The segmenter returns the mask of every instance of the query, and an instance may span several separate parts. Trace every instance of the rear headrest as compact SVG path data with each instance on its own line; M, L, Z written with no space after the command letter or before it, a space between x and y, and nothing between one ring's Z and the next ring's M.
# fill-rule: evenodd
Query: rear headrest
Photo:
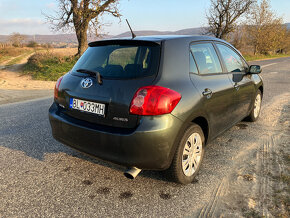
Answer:
M121 65L107 65L104 70L105 70L105 74L111 76L119 76L119 75L124 73L124 71Z
M143 69L141 64L127 64L125 67L126 76L131 77L136 77L140 76L141 72L142 74L142 69Z
M196 58L196 61L200 64L206 64L206 58L203 52L195 52L193 53L195 58Z

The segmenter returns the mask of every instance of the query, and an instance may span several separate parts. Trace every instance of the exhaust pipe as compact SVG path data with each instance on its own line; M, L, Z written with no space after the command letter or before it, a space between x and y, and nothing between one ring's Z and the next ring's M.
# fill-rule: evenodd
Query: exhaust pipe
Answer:
M130 168L126 171L124 173L125 177L130 178L128 179L133 179L137 177L137 176L141 171L141 169L135 167L131 167L133 168Z

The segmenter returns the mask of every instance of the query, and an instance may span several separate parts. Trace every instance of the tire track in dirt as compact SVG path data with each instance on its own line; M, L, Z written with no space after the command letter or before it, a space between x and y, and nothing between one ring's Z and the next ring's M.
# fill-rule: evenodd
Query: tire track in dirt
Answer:
M259 176L258 177L258 181L257 185L259 186L257 196L260 196L259 207L261 208L263 217L264 216L269 218L270 214L267 208L273 202L269 202L271 198L270 199L271 193L271 185L272 185L270 180L271 168L271 161L273 157L273 149L276 144L277 139L278 141L278 136L276 135L269 135L271 136L264 137L263 140L262 147L258 153L257 156L257 167L256 171Z
M228 184L229 186L227 179L224 177L213 193L212 197L211 198L208 203L204 205L204 206L201 210L198 216L199 218L212 217L216 217L216 211L218 207L219 209L220 199L220 198L226 194L228 189Z

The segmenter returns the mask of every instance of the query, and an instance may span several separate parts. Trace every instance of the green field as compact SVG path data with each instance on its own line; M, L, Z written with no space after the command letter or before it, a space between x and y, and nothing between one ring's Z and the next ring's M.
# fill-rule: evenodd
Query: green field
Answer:
M23 74L31 75L33 79L42 80L52 81L56 81L59 77L63 75L70 70L74 65L77 60L78 59L74 56L66 56L54 55L50 53L36 53L30 57L27 63L24 67L23 70Z

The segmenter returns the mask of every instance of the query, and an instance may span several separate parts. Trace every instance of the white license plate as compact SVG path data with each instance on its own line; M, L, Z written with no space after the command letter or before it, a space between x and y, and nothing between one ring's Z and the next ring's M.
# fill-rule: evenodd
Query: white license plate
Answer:
M105 104L97 103L84 100L74 98L70 98L70 108L82 111L86 111L87 112L96 114L104 116L105 112Z

